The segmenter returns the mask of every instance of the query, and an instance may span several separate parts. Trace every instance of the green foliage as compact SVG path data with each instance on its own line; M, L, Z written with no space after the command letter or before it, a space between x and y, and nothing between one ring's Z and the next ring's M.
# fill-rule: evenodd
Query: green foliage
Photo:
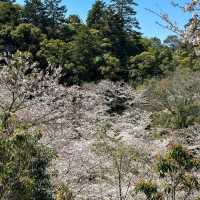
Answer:
M105 11L106 7L104 2L100 0L96 0L96 1L92 7L92 8L89 12L87 18L87 26L90 28L92 28L100 30L104 25L105 21L104 22L105 18Z
M62 5L62 1L58 0L54 1L50 0L26 0L24 7L5 1L0 1L0 47L1 53L12 54L18 50L23 51L29 51L33 54L34 60L40 63L41 68L46 69L48 64L63 67L62 82L68 84L81 83L85 81L95 81L104 78L114 80L123 80L132 83L136 86L142 83L148 79L165 77L177 69L184 71L198 71L200 67L200 60L196 56L194 50L187 44L182 44L178 37L174 36L169 36L163 43L157 38L148 39L143 37L137 31L139 23L136 18L136 13L135 8L138 4L133 0L112 0L110 5L100 0L95 2L88 14L86 26L77 15L71 15L66 18L66 7Z
M69 15L66 21L67 21L68 24L75 25L80 25L81 24L81 20L78 15Z
M145 80L155 78L160 78L164 76L168 75L168 73L174 71L175 69L174 65L172 61L172 52L169 48L162 45L161 41L157 38L148 39L144 38L140 38L138 42L138 46L141 50L141 52L138 52L137 55L131 56L129 58L129 64L128 68L129 72L129 81L136 84L140 84L144 82Z
M173 53L171 49L163 47L162 47L158 49L157 48L156 54L156 58L157 62L156 62L158 66L159 70L157 71L161 74L157 74L161 77L165 77L168 76L168 75L176 70L176 66L173 60Z
M102 63L99 68L100 70L101 76L106 79L108 79L115 80L119 78L118 75L119 77L120 67L120 63L119 59L118 59L115 57L109 54L104 54L103 57Z
M34 54L38 51L41 40L42 42L45 38L45 36L40 29L31 24L20 24L20 25L16 27L16 29L11 32L11 35L12 39L18 50L23 51L29 51Z
M125 79L123 80L133 79L136 81L151 77L150 73L161 73L154 70L160 67L156 67L159 60L163 60L163 67L162 71L165 71L165 64L170 60L156 54L154 50L150 50L149 46L155 46L151 41L147 47L142 44L140 34L132 30L133 27L137 27L138 24L135 18L136 13L133 7L137 4L133 1L113 1L110 7L100 0L96 1L88 15L87 26L83 25L80 18L75 15L70 15L66 20L65 16L66 8L61 5L61 0L53 1L27 0L22 10L24 23L16 27L4 25L0 32L2 36L0 41L2 51L15 52L16 50L25 51L30 51L44 69L47 64L63 67L63 82L69 84L80 83L84 81L92 81L104 78L114 80ZM144 63L140 63L140 59L143 55L147 57ZM14 6L12 3L7 5ZM120 12L121 7L123 12ZM131 61L129 66L129 61ZM138 67L142 69L137 69Z
M194 156L187 150L182 146L180 145L171 145L169 148L168 152L163 156L160 156L158 157L157 170L159 173L160 177L164 178L165 177L169 175L171 174L169 173L174 173L174 175L177 173L186 173L186 171L189 171L193 169L194 168L198 167ZM180 176L184 175L185 174L181 174Z
M199 105L195 103L196 104L191 104L191 102L187 102L179 101L179 102L176 108L176 112L172 114L172 113L166 111L162 111L154 114L153 117L153 125L167 128L185 128L191 125L194 125L195 122L199 122L199 116L198 118L199 109Z
M193 63L192 64L193 60L193 57L191 52L184 50L180 50L176 51L173 57L173 59L178 69L179 68L184 70L185 69L189 70L192 69Z
M0 1L0 25L5 24L13 25L17 25L19 22L22 16L22 8L18 5L5 2Z
M138 182L135 188L136 192L141 192L145 194L147 200L161 200L162 198L162 196L159 196L158 190L158 186L154 183L151 181L146 181L142 180Z
M131 57L130 59L129 76L130 80L137 82L141 82L146 78L156 76L156 69L157 67L156 62L156 58L154 54L149 52L144 52L134 57Z
M24 13L25 22L27 23L31 23L39 28L51 38L56 38L60 31L60 26L64 24L65 20L65 16L66 10L65 6L59 5L61 4L61 0L53 0L55 1L49 0L42 1L40 0L26 0L23 14Z
M152 125L156 127L156 126L161 127L168 128L166 127L175 128L177 127L174 125L178 124L175 122L175 120L169 112L157 112L153 114L152 119Z
M9 25L4 25L0 26L0 52L13 52L15 49L13 45L12 37L11 36L11 32L13 29L13 27Z
M150 137L154 140L159 140L166 139L168 136L168 131L166 130L160 130L158 131L152 131Z
M198 73L194 74L188 75L183 75L177 74L170 78L164 79L158 82L155 82L151 87L153 98L156 102L157 108L161 110L153 115L153 124L156 126L175 128L185 128L196 123L199 123L200 105L197 96L199 89L199 77Z
M164 44L171 48L173 51L178 50L176 49L180 48L181 42L179 38L177 38L179 37L175 35L171 35L169 36L164 40Z
M192 70L195 71L200 71L200 59L198 58L197 58L193 60Z
M110 7L105 4L101 1L96 1L89 13L87 21L89 28L98 29L105 39L109 40L110 46L106 53L107 54L111 55L120 61L120 70L118 74L121 79L128 80L128 72L127 68L128 58L131 55L136 55L139 51L140 46L138 38L139 38L139 34L132 30L128 30L128 26L132 28L132 25L136 27L136 24L131 22L135 21L133 17L135 13L133 7L135 4L129 1L124 1L120 4L123 11L123 15L120 15L119 12L120 8L117 6L121 3L113 1ZM126 20L126 25L122 23Z
M23 11L24 17L27 23L31 23L36 26L43 30L47 29L46 28L45 26L46 26L48 22L48 18L46 14L44 2L40 0L25 0L24 13Z
M175 145L177 144L169 146L167 153L163 156L159 156L158 159L157 166L157 170L161 178L166 178L166 180L171 180L167 182L167 187L169 188L168 192L172 194L172 200L176 200L176 193L178 189L178 188L182 188L186 193L189 192L189 194L193 191L198 190L199 186L198 178L195 174L195 171L199 170L199 166L200 162L199 157L196 157L190 152L182 146L180 145Z
M59 5L61 4L61 0L53 0L55 1L49 0L45 0L44 2L46 10L46 14L48 17L50 21L50 25L53 26L61 24L65 20L65 16L66 8L65 6Z
M184 199L190 199L191 194L195 194L196 190L198 192L200 184L198 178L198 172L200 168L200 157L195 155L190 151L181 145L177 144L170 144L165 154L163 155L159 155L156 160L156 171L162 180L162 184L158 186L151 181L143 181L145 180L139 181L136 185L136 191L142 192L147 196L147 200L152 199L150 200L163 199L176 200L178 192L182 193ZM158 193L158 190L163 191Z
M47 171L47 167L48 167L52 157L52 153L47 148L42 145L38 143L39 135L31 135L25 131L23 132L17 133L10 137L6 138L1 138L0 143L0 187L1 191L0 198L3 199L20 199L25 200L29 199L32 200L36 199L51 200L52 198L52 193L50 180Z
M135 19L136 12L134 8L134 6L137 6L136 2L133 0L113 0L111 1L112 5L111 6L115 14L119 21L118 20L119 24L118 25L120 26L121 30L128 31L133 31L133 28L139 28L139 24L136 18Z
M9 43L9 41L13 40L11 38L11 32L13 29L13 27L8 25L2 25L0 28L0 40L5 43L5 45Z
M57 39L53 39L49 40L45 40L40 44L41 48L37 55L40 57L44 57L47 60L48 64L55 67L59 67L59 66L63 68L67 63L68 53L67 55L68 51L67 45L64 41Z
M44 0L45 10L45 15L48 16L48 33L49 37L54 37L55 39L57 32L61 29L59 28L65 21L66 7L62 5L60 5L62 1L63 0Z
M107 48L108 44L104 42L103 44L102 40L104 40L99 32L93 29L91 30L86 27L87 26L81 25L78 30L78 32L73 38L73 40L67 43L68 55L67 63L65 64L64 69L65 76L68 83L79 83L83 81L85 81L98 80L101 75L100 72L99 67L104 64L104 56L103 58L104 49Z
M191 47L193 46L183 43L182 44L179 40L179 43L175 50L174 51L172 59L173 64L176 66L176 70L177 69L184 72L193 71L199 71L199 56L197 56L195 50ZM173 48L172 49L173 51Z
M56 191L56 196L55 200L74 200L74 198L73 194L68 187L69 186L67 186L63 184L59 185Z

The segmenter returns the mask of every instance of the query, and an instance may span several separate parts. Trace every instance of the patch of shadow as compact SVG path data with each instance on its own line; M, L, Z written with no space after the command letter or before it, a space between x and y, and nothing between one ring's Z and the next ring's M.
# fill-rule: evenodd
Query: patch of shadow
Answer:
M107 111L106 112L111 115L118 114L118 115L122 115L127 108L128 110L127 102L128 98L125 96L118 93L120 92L116 91L115 92L115 93L111 91L107 90L105 93L106 104L108 107Z

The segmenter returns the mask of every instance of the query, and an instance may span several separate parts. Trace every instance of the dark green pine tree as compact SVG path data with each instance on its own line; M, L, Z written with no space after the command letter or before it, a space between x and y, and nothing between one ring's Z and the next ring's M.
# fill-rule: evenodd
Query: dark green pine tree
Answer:
M49 22L48 26L50 33L51 37L52 36L56 34L56 30L64 23L66 19L65 20L65 15L67 10L65 6L61 5L62 0L44 0L45 8L46 12L46 16L48 17Z
M135 30L139 28L139 24L135 16L137 14L136 13L133 7L137 5L132 1L130 0L112 0L112 2L111 6L107 7L106 11L105 18L106 23L103 30L104 34L103 35L107 37L111 42L112 46L111 50L113 55L115 55L120 61L120 76L125 80L129 79L128 78L128 63L129 57L137 54L139 50L139 48L141 48L139 44L140 33Z
M0 25L1 23L0 29L3 31L5 31L5 26L3 29L3 26L8 25L14 26L18 25L21 21L22 17L22 12L23 8L20 5L12 3L11 1L0 1ZM1 39L2 39L2 35L0 38Z
M91 10L89 12L87 18L87 26L90 28L101 29L102 26L105 18L105 9L106 7L104 2L100 0L96 0L96 1L93 5Z
M132 32L134 28L139 29L139 24L135 16L136 15L136 11L135 11L134 7L137 6L137 3L135 3L135 0L111 0L111 7L115 14L116 15L117 15L119 21L119 25L123 31L130 32Z
M25 0L24 13L25 20L26 22L31 23L36 26L42 29L43 30L45 30L46 26L48 22L48 19L46 15L45 8L45 7L42 1L40 0Z

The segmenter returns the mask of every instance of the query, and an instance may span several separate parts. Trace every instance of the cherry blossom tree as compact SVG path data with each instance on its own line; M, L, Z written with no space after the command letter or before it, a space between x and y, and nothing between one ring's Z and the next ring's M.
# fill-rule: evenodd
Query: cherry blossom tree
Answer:
M17 119L17 123L25 123L34 126L41 124L49 123L52 121L58 120L64 112L66 92L64 87L58 84L60 75L60 69L52 69L50 65L49 68L46 72L39 70L38 69L37 63L33 62L31 54L27 52L17 52L12 58L9 64L2 67L0 71L0 103L1 123L4 129L7 134L12 134L14 123ZM12 119L13 123L10 123Z
M175 0L173 2L172 0L172 5L180 9L185 13L189 13L191 16L191 17L188 22L184 27L179 27L177 24L177 22L173 21L167 13L159 12L153 11L155 10L147 9L147 10L156 15L161 19L163 23L157 22L157 24L158 24L164 28L165 28L174 32L180 36L182 38L183 42L186 42L194 47L196 54L199 55L200 53L199 47L200 45L200 29L199 31L200 19L199 13L200 9L200 1L198 0L190 0L189 2L182 5Z

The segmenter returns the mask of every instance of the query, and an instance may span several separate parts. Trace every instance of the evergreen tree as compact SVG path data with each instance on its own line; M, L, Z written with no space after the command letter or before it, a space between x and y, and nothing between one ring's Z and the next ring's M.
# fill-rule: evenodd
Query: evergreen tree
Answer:
M105 12L104 23L105 23L101 30L103 33L104 37L109 39L110 40L112 45L111 48L112 53L121 59L121 58L125 59L126 55L126 51L125 48L126 44L125 37L126 39L126 34L121 28L121 26L119 26L119 19L118 17L111 8L107 8Z
M89 11L87 19L87 24L89 28L91 28L100 29L102 25L105 18L104 19L105 15L105 3L100 0L96 0L96 1L92 7L93 8Z
M90 12L88 16L87 22L90 28L94 28L98 30L104 39L104 40L109 41L109 48L107 48L105 53L109 53L107 54L115 57L119 61L120 69L118 72L119 76L123 79L127 80L128 76L128 71L127 66L129 57L141 52L141 51L138 49L142 47L139 44L140 33L139 35L138 32L128 32L122 28L120 21L120 17L116 12L111 6L107 7L104 4L104 8L102 1L97 1L94 5Z
M36 26L44 30L47 24L48 19L45 12L45 7L42 1L40 0L25 0L24 14L25 20L27 23L31 23Z
M5 25L5 24L8 25L14 26L18 24L19 24L19 23L21 19L21 15L22 9L19 5L15 4L11 4L11 2L4 2L0 1L0 24Z
M135 16L136 14L136 10L135 12L134 6L138 6L137 5L134 0L112 0L111 8L112 8L114 12L117 16L119 20L119 25L123 31L125 31L129 32L133 30L133 28L139 28L139 24Z
M60 5L62 0L46 0L44 1L45 7L46 16L48 17L48 25L50 36L52 36L56 35L55 31L65 22L65 17L66 11L67 11L65 6L61 5Z

